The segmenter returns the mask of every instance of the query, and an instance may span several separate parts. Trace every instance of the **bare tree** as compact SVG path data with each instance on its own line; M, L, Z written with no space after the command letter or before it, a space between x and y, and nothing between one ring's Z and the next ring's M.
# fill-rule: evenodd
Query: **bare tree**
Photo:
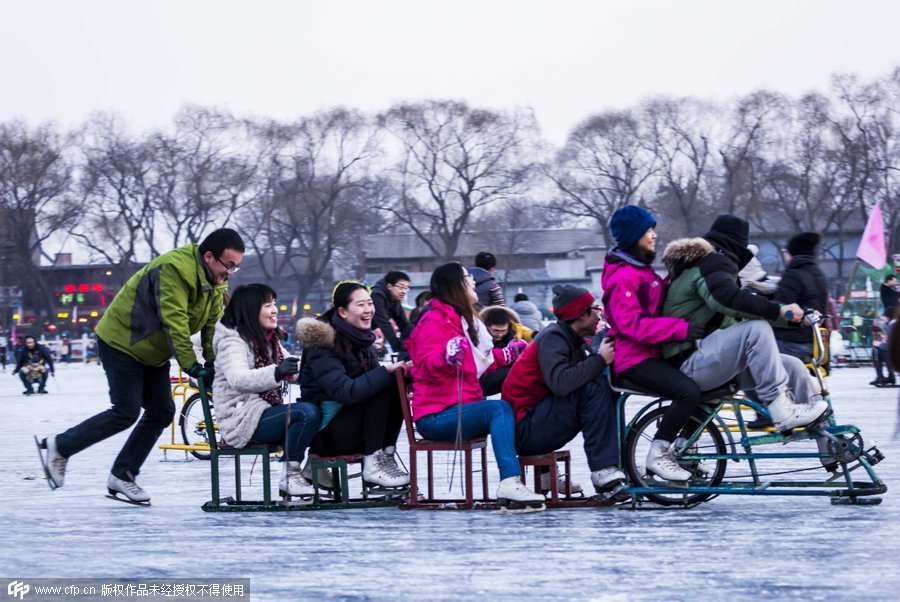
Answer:
M598 225L608 248L615 246L607 223L615 210L628 204L645 205L643 193L648 181L656 173L657 163L655 155L648 146L645 133L641 131L641 123L632 112L620 111L596 115L579 124L569 136L564 147L558 154L555 162L545 168L545 173L554 183L560 194L552 204L553 211L576 218L588 218Z
M400 158L394 172L397 197L381 208L401 225L413 231L441 262L455 256L460 237L474 215L491 203L519 196L525 190L537 137L537 127L532 111L520 110L508 113L473 108L459 101L424 101L416 104L397 104L379 117L380 124L395 136L400 145Z
M68 136L58 133L52 125L44 125L31 130L24 122L14 121L6 124L0 123L0 209L4 223L7 249L18 273L12 275L23 288L26 297L45 315L53 308L51 296L45 285L39 268L42 245L55 233L67 227L77 218L79 207L68 195L72 174L71 160L66 157L71 141Z

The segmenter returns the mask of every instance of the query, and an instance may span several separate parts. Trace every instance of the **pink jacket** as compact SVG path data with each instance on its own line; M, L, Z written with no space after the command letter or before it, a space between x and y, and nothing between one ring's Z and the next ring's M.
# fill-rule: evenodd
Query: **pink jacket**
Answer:
M614 250L607 255L601 280L606 318L610 325L609 336L615 339L614 372L618 374L648 358L661 357L660 342L687 340L689 321L680 318L661 317L668 283L655 273L651 266L643 264L623 253Z
M458 403L457 373L458 367L448 364L445 357L447 344L450 339L465 335L462 325L462 319L451 306L437 299L431 299L429 310L423 313L405 345L413 364L411 372L413 378L411 408L415 420L437 413ZM474 355L471 349L464 357L461 370L463 404L483 400L484 396L479 381ZM502 354L493 353L494 363L485 372L495 371L502 362ZM491 339L484 328L481 337Z

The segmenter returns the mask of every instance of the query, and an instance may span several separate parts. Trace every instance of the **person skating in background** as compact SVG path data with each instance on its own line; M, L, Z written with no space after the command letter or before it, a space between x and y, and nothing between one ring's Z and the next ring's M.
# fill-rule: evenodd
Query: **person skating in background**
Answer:
M99 356L108 380L112 407L59 434L47 437L39 443L49 485L54 489L63 486L68 459L75 454L137 423L115 460L107 481L110 497L126 496L124 501L147 504L151 497L134 480L163 430L172 422L175 410L170 383L170 361L173 356L188 375L212 385L214 375L214 354L212 346L215 325L222 312L228 277L238 270L244 254L244 242L236 231L223 227L211 233L198 245L193 243L168 252L154 259L130 278L116 295L97 326ZM206 366L198 362L189 337L198 330L201 334Z
M497 263L496 257L488 252L479 252L475 258L475 265L469 268L468 272L474 279L477 298L476 309L479 310L485 307L505 305L505 298L501 287L495 277L495 270Z
M894 335L892 332L897 321L897 315L900 311L897 307L895 307L893 316L884 329L873 330L873 363L876 374L876 379L869 384L877 387L892 386L897 385L895 373L896 365L890 358L890 354L891 340ZM887 374L885 377L885 370Z
M299 370L298 358L289 356L279 337L276 292L265 284L249 284L238 287L233 293L222 318L216 326L213 344L217 367L213 387L217 422L222 441L238 449L255 444L277 444L283 447L285 454L279 488L281 495L287 499L293 496L309 497L314 494L311 483L302 476L302 462L311 441L319 431L321 412L317 406L306 401L284 405L282 394L282 382L295 381Z
M24 394L31 395L35 393L33 383L38 382L37 394L47 394L46 383L49 375L56 376L51 352L46 346L38 344L34 336L28 335L24 338L24 344L18 356L16 365L13 371L13 375L19 374L21 381L25 387Z
M515 445L515 425L512 407L505 400L485 399L479 381L483 374L509 363L503 349L494 349L490 334L475 313L476 296L474 279L460 263L451 262L437 267L432 275L430 309L422 315L407 342L407 347L413 363L411 373L413 378L411 408L419 433L430 440L453 441L458 437L469 438L489 434L500 473L500 482L497 492L498 500L534 505L543 503L544 497L531 491L522 483Z
M372 329L380 329L385 340L390 346L393 353L402 354L404 349L401 337L408 327L409 321L402 304L409 291L410 285L410 278L406 273L399 271L391 271L376 283L371 291L371 297L374 304L375 312ZM396 326L396 332L392 321Z
M883 283L880 288L880 296L884 311L883 315L890 320L894 315L894 311L900 301L900 286L895 275L889 274L884 277Z

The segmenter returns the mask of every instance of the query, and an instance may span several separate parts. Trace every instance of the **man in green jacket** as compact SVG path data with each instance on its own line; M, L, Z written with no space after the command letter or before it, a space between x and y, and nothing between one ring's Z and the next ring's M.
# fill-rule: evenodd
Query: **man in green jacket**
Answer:
M214 374L212 341L215 324L222 314L228 277L239 269L246 246L237 231L224 228L212 232L199 244L190 244L159 256L132 276L115 297L96 328L99 356L107 376L112 407L57 435L48 437L39 443L49 485L53 490L63 485L66 463L72 455L128 428L140 419L113 464L107 485L111 498L121 494L131 503L148 504L150 497L135 481L140 469L163 430L171 423L175 410L169 376L170 358L175 357L179 365L193 378L203 378L209 387ZM200 331L206 366L199 363L190 340L191 335Z

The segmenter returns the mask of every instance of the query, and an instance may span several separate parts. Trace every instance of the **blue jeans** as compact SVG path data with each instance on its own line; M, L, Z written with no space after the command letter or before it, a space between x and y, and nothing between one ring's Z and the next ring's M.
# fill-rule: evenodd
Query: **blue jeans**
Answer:
M499 470L501 480L520 475L520 469L515 448L515 426L512 408L505 400L487 400L465 403L461 407L462 439L490 434L492 446ZM459 406L454 405L439 413L425 416L415 422L421 435L428 439L442 441L454 441L456 437L459 412Z
M317 406L308 402L299 402L295 403L273 406L264 410L251 439L251 443L274 444L283 444L286 460L302 462L312 440L318 432L321 419L321 412ZM289 425L286 425L288 411L290 411Z
M99 355L108 381L112 407L57 435L56 440L57 449L64 457L68 457L128 428L138 422L113 464L111 472L117 478L130 480L129 475L136 477L163 430L172 422L175 410L169 377L169 364L159 367L147 366L123 352L111 347L98 338Z

